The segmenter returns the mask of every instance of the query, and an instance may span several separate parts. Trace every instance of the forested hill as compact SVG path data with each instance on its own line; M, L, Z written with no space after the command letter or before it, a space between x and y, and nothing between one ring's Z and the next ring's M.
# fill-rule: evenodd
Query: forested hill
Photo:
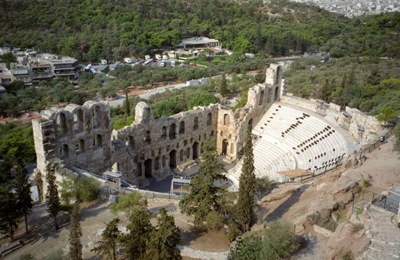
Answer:
M172 46L180 42L182 37L191 36L208 36L220 40L225 47L239 53L252 52L277 56L314 50L323 47L328 50L333 50L335 55L359 54L387 56L399 56L399 38L400 18L399 14L355 19L351 20L342 16L324 11L317 7L274 0L267 4L257 0L250 1L212 0L49 0L0 0L0 42L11 44L23 48L34 47L40 51L69 55L81 60L96 61L102 58L116 60L128 55L142 55L163 46ZM383 39L385 44L381 44Z

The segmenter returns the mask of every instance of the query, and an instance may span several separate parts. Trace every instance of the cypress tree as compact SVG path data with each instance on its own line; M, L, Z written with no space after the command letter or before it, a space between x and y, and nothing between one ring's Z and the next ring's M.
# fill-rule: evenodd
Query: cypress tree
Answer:
M47 174L46 175L46 180L48 184L47 188L48 206L48 212L53 216L55 225L55 229L58 229L57 216L58 214L61 210L61 205L57 187L55 172L55 167L53 163L49 163L46 167Z
M72 210L70 217L70 233L69 238L70 246L69 255L71 260L81 260L82 258L82 245L80 239L82 235L81 227L80 224L79 215L80 211L78 203L75 203Z
M3 230L9 234L12 240L14 239L14 233L18 225L21 214L18 208L17 203L17 198L15 194L11 190L11 186L5 186L1 185L0 188L0 230Z
M25 168L24 169L21 165L17 165L17 172L15 177L16 179L16 184L17 204L19 209L21 213L24 217L26 232L29 232L28 226L28 222L27 218L28 214L32 212L32 207L33 207L30 188L31 188L31 184L29 183Z
M215 183L226 179L223 173L225 170L222 164L217 159L217 153L214 148L215 144L215 139L210 139L204 143L203 147L202 162L199 170L199 174L193 177L189 185L190 192L179 203L181 211L186 214L194 216L194 226L200 228L207 228L216 229L222 226L223 222L225 221L224 204L223 202L226 191L226 189L220 186L215 185Z
M97 253L98 255L103 257L106 259L111 259L116 260L117 258L117 251L120 243L121 237L121 233L118 228L118 223L120 222L120 218L115 218L110 222L108 223L105 229L102 234L102 241L99 242L98 246L91 250Z
M224 97L229 93L228 84L225 74L223 74L222 77L220 87L220 94Z
M158 218L158 226L151 236L151 238L147 246L146 254L145 255L145 259L164 260L175 260L182 259L178 245L181 241L179 228L175 225L173 217L168 215L166 210L164 208L160 208L160 215Z
M239 181L239 196L238 201L236 207L236 219L242 232L246 232L250 230L252 224L254 205L255 183L253 147L251 133L251 129L252 128L248 127L247 133L245 141L244 152L244 156L242 168L242 172Z

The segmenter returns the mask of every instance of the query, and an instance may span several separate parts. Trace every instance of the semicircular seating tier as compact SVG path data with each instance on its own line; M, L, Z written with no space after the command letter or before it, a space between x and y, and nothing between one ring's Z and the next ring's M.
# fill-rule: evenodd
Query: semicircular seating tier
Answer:
M313 174L320 174L336 166L336 163L342 159L348 152L347 142L340 132L328 123L321 117L314 115L310 112L300 108L295 108L283 103L275 103L271 107L252 131L256 138L253 149L255 170L256 177L267 177L271 180L282 182L289 181L288 177L280 173L286 171L297 169L305 170ZM242 158L237 165L228 172L227 177L236 185L238 185L241 172Z

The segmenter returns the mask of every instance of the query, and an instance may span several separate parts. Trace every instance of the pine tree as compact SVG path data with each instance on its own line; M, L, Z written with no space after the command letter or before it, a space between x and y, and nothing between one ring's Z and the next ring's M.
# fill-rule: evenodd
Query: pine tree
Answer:
M14 237L14 233L16 228L18 227L19 219L21 215L17 205L17 198L15 194L11 190L11 186L5 186L1 185L0 188L0 230L7 232L10 236L13 241Z
M151 236L151 238L147 246L146 253L144 259L165 260L169 260L182 259L178 245L181 241L180 234L180 229L175 225L173 217L168 215L166 210L163 208L160 209L160 215L158 218L158 226Z
M236 207L236 212L235 216L240 228L242 232L246 232L250 230L252 224L254 205L255 183L254 165L253 150L251 131L250 126L247 131L244 149L244 156L242 168L242 173L239 180L239 196L238 201Z
M48 184L47 189L48 205L48 209L49 213L53 216L55 225L55 229L58 229L57 216L58 214L61 210L61 205L57 187L55 172L55 167L53 163L49 163L46 167L47 174L46 175L46 180Z
M181 211L186 214L194 216L194 225L199 228L216 229L220 227L225 222L224 206L223 202L226 191L223 187L215 185L215 183L226 179L223 173L225 170L222 164L217 159L217 153L214 147L215 139L211 139L204 143L203 147L202 162L199 170L199 174L193 177L189 185L190 192L179 203Z
M69 238L70 246L69 255L71 260L81 260L82 258L82 245L80 239L82 235L79 216L80 212L79 204L75 203L72 209L72 211L70 215L70 233Z
M147 249L146 245L149 243L152 232L153 233L154 229L150 222L152 215L144 205L140 207L135 207L130 218L130 222L127 227L130 232L122 237L122 242L127 258L132 260L137 259L143 259Z
M100 256L106 259L111 259L116 260L117 258L117 250L118 250L121 238L121 233L118 228L118 223L120 223L120 219L119 218L115 218L110 222L108 223L105 229L102 234L102 241L99 242L98 246L91 250L95 252Z
M223 74L222 77L220 85L220 94L224 97L229 93L228 84L225 74Z
M15 177L16 179L16 184L17 204L20 211L24 216L24 217L26 232L29 232L28 226L28 222L27 218L28 214L32 212L32 207L33 207L30 188L31 188L31 184L29 183L25 168L24 169L21 165L17 165L17 172Z

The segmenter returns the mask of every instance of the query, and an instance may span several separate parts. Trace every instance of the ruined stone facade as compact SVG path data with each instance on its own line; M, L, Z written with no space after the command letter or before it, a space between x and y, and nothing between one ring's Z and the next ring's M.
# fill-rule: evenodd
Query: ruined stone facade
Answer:
M179 113L169 117L154 119L150 106L143 102L138 103L136 107L135 121L130 125L120 130L112 130L109 106L105 103L98 103L90 100L82 106L71 104L63 108L52 108L42 112L42 118L33 121L35 147L37 155L37 169L44 174L48 162L61 160L66 168L77 167L99 174L108 169L115 168L123 174L123 178L131 183L144 185L148 176L160 180L171 173L171 168L194 161L201 156L201 145L209 138L214 137L216 142L216 148L219 153L226 156L226 160L235 161L241 154L248 125L255 126L274 101L280 100L283 87L280 65L272 64L267 70L265 83L256 85L249 90L247 105L234 111L219 104L212 104L206 107L196 107L189 111Z

